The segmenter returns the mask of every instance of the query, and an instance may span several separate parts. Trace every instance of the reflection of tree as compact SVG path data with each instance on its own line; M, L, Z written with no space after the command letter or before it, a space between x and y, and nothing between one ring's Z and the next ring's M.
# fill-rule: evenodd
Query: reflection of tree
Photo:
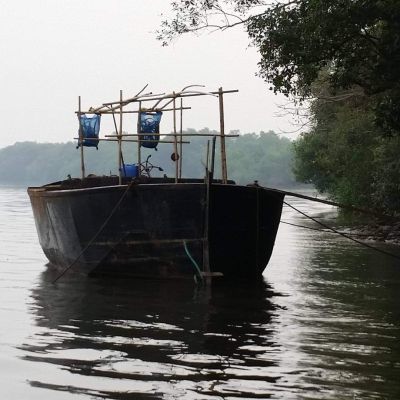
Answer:
M90 383L94 380L99 387L106 385L98 394L110 398L138 398L124 393L128 384L136 394L148 393L148 385L156 386L162 391L172 390L170 380L180 389L202 393L218 391L213 385L223 385L228 392L230 380L259 381L261 386L276 378L268 378L265 368L275 364L272 357L261 357L271 349L277 349L272 342L271 319L274 313L274 306L270 299L272 291L263 281L249 287L235 284L227 286L215 285L205 288L195 288L191 282L139 281L108 281L83 278L63 281L56 285L52 285L48 272L43 275L40 286L32 291L37 325L44 329L29 339L24 347L25 359L58 366L58 370L72 372L72 383L54 382L51 376L45 381L31 381L32 385L51 389L91 394L94 390ZM87 377L88 387L82 387L82 375ZM127 384L119 387L122 380ZM156 394L148 397L158 398Z
M298 316L293 323L296 327L298 347L297 351L301 354L302 365L307 371L302 377L302 382L323 388L330 393L330 398L349 398L355 396L363 399L376 397L383 398L399 398L398 371L394 372L393 367L400 356L399 338L400 330L400 302L398 294L399 282L398 261L342 239L334 239L329 235L311 234L309 242L313 243L313 250L309 252L311 258L301 266L301 274L293 290L297 292L296 312Z

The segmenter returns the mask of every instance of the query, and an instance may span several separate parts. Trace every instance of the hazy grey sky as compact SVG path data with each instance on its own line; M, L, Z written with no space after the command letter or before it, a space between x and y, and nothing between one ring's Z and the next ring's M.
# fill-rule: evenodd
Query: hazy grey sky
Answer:
M169 0L139 0L18 0L8 1L0 0L1 101L1 127L0 148L18 141L33 140L44 142L65 142L77 135L77 120L74 112L77 108L77 97L81 94L83 107L87 108L118 99L120 88L128 98L149 82L149 89L156 93L176 91L189 84L202 84L212 91L221 86L227 89L239 89L240 93L226 96L226 130L240 129L243 133L271 129L278 131L293 129L287 118L279 118L274 115L278 112L277 104L285 101L268 90L268 85L256 76L258 56L255 49L249 48L246 34L240 29L198 36L186 35L164 49L156 39L155 32L161 21L160 13L169 11ZM193 109L185 113L184 128L218 128L217 101L210 97L207 102L197 101L192 104ZM135 129L135 120L130 126L127 120L124 127L129 131ZM167 119L163 127L164 132L170 130ZM109 126L105 122L101 134L110 133L104 131Z

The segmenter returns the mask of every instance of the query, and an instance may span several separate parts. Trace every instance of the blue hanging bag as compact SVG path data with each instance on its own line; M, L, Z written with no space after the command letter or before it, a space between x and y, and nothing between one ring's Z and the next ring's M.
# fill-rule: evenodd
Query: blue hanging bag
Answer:
M80 116L80 125L82 136L82 141L78 140L77 149L82 145L88 147L94 147L98 148L99 138L100 125L101 115L94 115L90 117L84 114Z
M139 138L141 146L148 148L153 148L157 150L157 146L159 141L160 136L159 131L159 127L162 115L162 112L158 111L159 112L143 112L139 113Z

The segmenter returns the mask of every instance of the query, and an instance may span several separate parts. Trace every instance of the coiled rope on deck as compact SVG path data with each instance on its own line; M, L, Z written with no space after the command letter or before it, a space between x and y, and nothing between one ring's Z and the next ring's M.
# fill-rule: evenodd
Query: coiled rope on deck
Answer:
M135 182L131 181L122 195L111 211L108 217L104 221L98 230L81 251L78 255L73 262L72 262L53 280L53 284L57 282L62 276L76 264L81 257L93 243L104 229L115 213L118 209L130 189Z

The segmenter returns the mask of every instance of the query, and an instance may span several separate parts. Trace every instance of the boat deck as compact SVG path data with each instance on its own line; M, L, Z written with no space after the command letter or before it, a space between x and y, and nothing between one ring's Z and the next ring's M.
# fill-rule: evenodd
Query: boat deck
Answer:
M38 187L31 187L28 189L39 189L48 191L57 190L68 190L88 188L111 186L119 185L119 176L107 176L89 175L83 179L77 178L73 178L61 181L51 183ZM162 184L185 183L205 183L205 179L195 178L180 178L177 183L174 178L162 177L150 177L142 176L134 178L126 177L122 178L122 185L127 185L133 182L135 184ZM219 179L213 179L212 184L220 184L223 182ZM229 179L228 184L235 185L235 181Z

